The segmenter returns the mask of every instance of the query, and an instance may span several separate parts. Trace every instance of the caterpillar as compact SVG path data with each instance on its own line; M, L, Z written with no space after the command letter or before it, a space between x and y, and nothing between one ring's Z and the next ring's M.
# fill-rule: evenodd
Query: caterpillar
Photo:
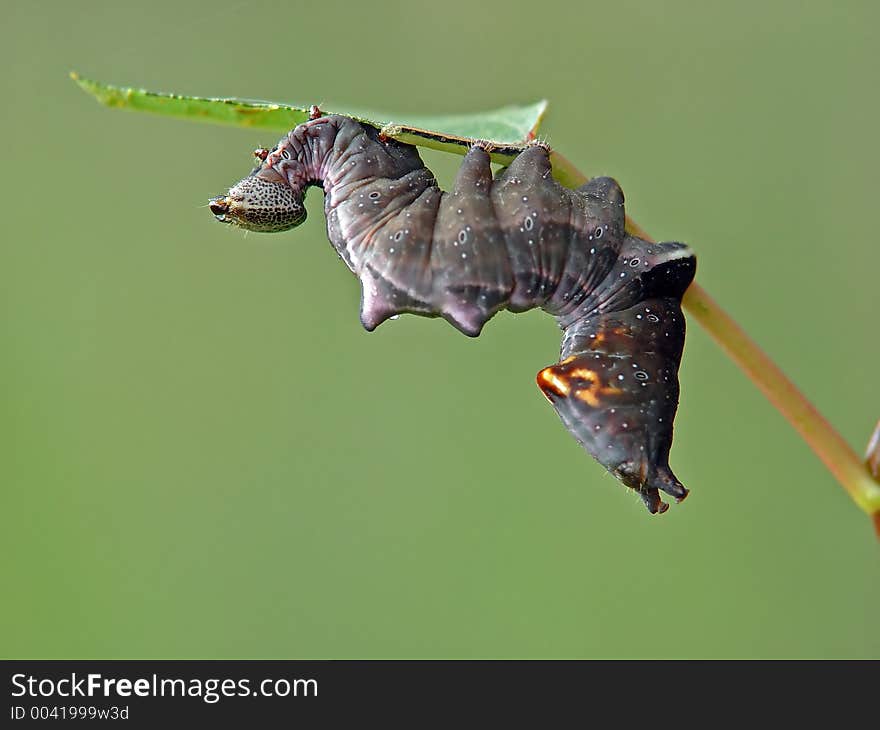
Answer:
M464 157L451 191L443 192L413 146L387 139L375 127L339 115L315 116L283 137L273 150L256 150L257 168L208 205L218 221L252 231L275 232L291 229L305 221L304 195L309 186L323 186L328 237L334 248L362 285L360 320L368 332L400 313L442 317L467 336L478 337L487 321L503 308L517 313L539 307L555 317L563 333L559 361L537 373L537 384L574 438L614 476L638 493L651 514L667 510L661 491L680 502L689 494L668 464L679 394L678 371L686 333L680 300L695 274L696 258L684 243L651 243L625 232L624 194L615 179L601 176L572 191L553 180L548 145L538 143L528 146L493 178L488 143L474 143Z

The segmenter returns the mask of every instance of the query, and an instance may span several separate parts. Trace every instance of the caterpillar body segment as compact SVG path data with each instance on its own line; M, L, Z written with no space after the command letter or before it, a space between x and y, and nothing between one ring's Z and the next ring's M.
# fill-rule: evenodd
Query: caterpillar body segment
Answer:
M613 178L596 178L574 191L553 180L547 145L530 145L493 178L486 144L475 144L465 156L450 192L442 191L414 147L381 136L377 129L342 116L318 116L294 129L263 157L250 175L210 202L217 220L250 230L276 232L297 226L305 219L304 195L308 187L319 184L324 190L328 238L362 285L361 322L370 331L390 317L403 313L443 317L467 336L478 336L486 323L501 309L520 312L539 307L555 317L564 333L559 362L538 372L537 383L577 441L623 483L639 493L651 513L666 511L660 491L680 501L689 493L671 471L668 462L679 392L678 373L686 329L679 301L695 274L695 257L683 243L651 243L625 233L624 193Z

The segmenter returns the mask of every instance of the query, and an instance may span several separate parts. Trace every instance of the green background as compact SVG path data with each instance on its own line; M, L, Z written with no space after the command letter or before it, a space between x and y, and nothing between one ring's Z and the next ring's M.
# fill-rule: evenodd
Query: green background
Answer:
M877 226L878 8L877 4L640 2L532 3L12 2L4 0L0 37L2 128L0 294L1 655L8 657L878 657L878 546L868 522L781 417L694 323L689 330L672 464L693 495L656 518L576 446L534 384L534 373L555 361L560 338L552 319L539 313L498 316L477 341L462 337L442 321L404 317L367 335L358 323L359 287L326 242L319 192L310 193L311 218L301 230L275 236L247 235L215 224L203 203L250 170L250 150L280 135L105 110L68 81L69 69L110 82L185 93L360 106L405 113L468 112L547 97L552 106L543 131L584 172L617 176L627 193L629 212L657 237L689 241L699 255L698 281L720 300L860 451L880 413ZM461 158L425 155L446 184Z

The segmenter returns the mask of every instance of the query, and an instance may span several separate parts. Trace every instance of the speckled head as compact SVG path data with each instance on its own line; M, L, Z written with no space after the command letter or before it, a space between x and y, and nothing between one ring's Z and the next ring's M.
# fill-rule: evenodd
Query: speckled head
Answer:
M277 232L288 230L301 224L306 218L306 210L304 206L302 193L294 190L278 176L279 180L272 180L261 174L262 170L257 170L251 175L245 178L232 187L225 196L219 196L209 201L210 208L218 221L251 231L262 232Z

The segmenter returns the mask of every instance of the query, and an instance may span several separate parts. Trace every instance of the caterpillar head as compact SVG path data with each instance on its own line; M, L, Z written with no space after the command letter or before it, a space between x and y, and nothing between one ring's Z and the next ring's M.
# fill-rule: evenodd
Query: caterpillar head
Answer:
M245 178L229 189L226 195L213 198L209 201L210 208L218 221L248 230L259 232L278 232L290 229L301 224L306 218L306 210L303 204L302 191L295 191L280 175L274 174L278 179L270 179L263 174L263 170L258 169L251 175Z

